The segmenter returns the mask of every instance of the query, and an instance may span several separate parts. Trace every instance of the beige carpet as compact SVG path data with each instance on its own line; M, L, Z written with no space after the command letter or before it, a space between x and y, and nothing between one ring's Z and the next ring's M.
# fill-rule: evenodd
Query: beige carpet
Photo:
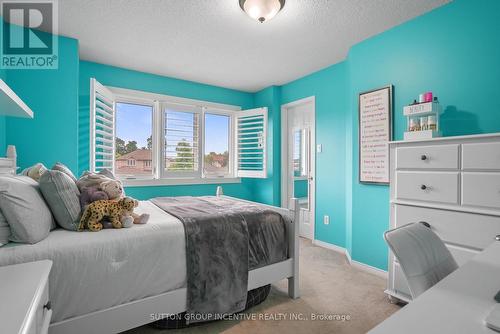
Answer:
M365 333L399 309L399 306L390 304L383 292L386 284L384 279L357 269L349 265L343 255L327 249L312 245L309 241L301 240L300 269L300 281L301 298L294 300L288 298L286 281L274 284L268 299L263 303L249 310L246 314L254 314L256 319L251 319L228 321L220 321L180 330L160 330L145 326L126 332L128 334L154 334L229 333L233 334L240 333L311 333ZM350 320L311 320L312 314L339 315L349 316ZM295 315L296 320L289 319Z

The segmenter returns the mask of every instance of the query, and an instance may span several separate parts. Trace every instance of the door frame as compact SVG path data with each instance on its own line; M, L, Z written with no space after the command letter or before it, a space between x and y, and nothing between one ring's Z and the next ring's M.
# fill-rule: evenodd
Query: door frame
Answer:
M288 136L288 110L297 106L310 103L312 106L312 119L310 133L310 137L312 149L310 151L311 158L310 165L310 177L313 177L309 191L310 201L310 205L309 209L311 213L310 222L312 231L311 236L312 236L311 240L315 241L316 195L316 116L315 118L316 110L315 96L310 96L282 105L281 108L281 178L281 206L284 208L288 208L289 203L287 203L288 199ZM287 163L282 163L286 161Z

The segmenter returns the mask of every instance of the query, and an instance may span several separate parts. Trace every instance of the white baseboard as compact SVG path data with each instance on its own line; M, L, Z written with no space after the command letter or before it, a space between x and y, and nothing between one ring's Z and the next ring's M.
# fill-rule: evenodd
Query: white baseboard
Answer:
M350 253L346 248L345 250L345 254L347 259L350 264L352 264L352 259Z
M324 248L332 250L338 253L340 253L345 255L346 253L346 249L342 247L329 243L315 239L315 240L312 241L313 244L321 247Z
M312 243L317 246L335 251L335 252L343 254L346 258L350 264L352 266L356 268L372 274L385 279L388 279L388 272L372 266L356 261L351 259L351 256L347 249L339 246L318 240L313 240Z
M355 267L356 268L372 274L378 276L387 280L388 278L388 272L384 270L365 264L354 260L351 261L351 266Z

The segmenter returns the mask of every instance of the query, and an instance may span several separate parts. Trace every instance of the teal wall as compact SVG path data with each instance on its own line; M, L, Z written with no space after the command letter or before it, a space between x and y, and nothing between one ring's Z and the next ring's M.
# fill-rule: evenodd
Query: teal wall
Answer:
M306 180L294 180L294 190L293 188L294 193L294 197L299 198L307 198L308 196L308 181Z
M394 84L394 139L402 139L406 120L402 114L402 107L411 102L423 91L434 91L444 108L441 125L445 136L496 132L500 131L500 100L495 98L500 90L500 33L500 1L490 0L473 1L469 0L457 0L447 5L362 42L352 47L345 61L285 85L281 87L281 104L287 103L309 96L316 95L316 142L323 145L323 152L317 154L316 176L316 239L347 248L354 260L382 269L387 269L387 248L381 235L388 228L389 214L389 191L387 186L366 185L358 183L358 131L357 100L359 92ZM330 215L331 225L324 225L322 219L325 214Z
M35 115L33 119L6 117L6 144L16 144L18 159L18 166L25 167L41 161L49 167L57 161L61 161L68 165L72 170L76 171L78 166L78 116L77 112L78 108L78 42L74 39L59 37L59 68L55 70L7 70L7 83L16 93L33 111Z
M405 119L402 114L402 108L424 91L433 91L438 97L444 109L441 125L445 136L500 132L500 100L496 98L500 90L500 0L457 0L449 4L356 45L351 49L347 60L350 76L350 114L352 118L352 153L353 159L352 192L352 258L382 269L387 269L387 248L381 234L388 228L389 214L389 190L387 186L362 185L358 183L357 97L359 92L390 84L394 84L394 139L402 139L405 126Z
M348 110L347 103L347 68L345 63L340 63L285 85L281 87L281 105L311 96L315 96L316 110L316 144L322 144L322 153L316 153L316 190L315 239L345 247L345 211L345 187L346 183L345 172L346 132L345 121ZM330 215L330 225L323 225L323 215Z
M268 107L268 126L266 142L267 148L267 174L268 178L264 179L257 179L249 180L254 201L277 206L281 206L280 200L281 190L280 186L281 164L281 120L280 87L272 86L254 94L254 107Z
M89 166L89 126L90 78L94 77L104 85L145 91L155 93L240 106L244 109L254 108L253 94L207 85L150 74L125 69L91 62L80 61L79 90L79 171L87 170ZM190 185L187 186L127 187L127 193L139 199L145 199L157 196L202 195L214 195L217 185ZM241 184L223 184L225 194L236 196L247 199L255 199L253 192L255 181L248 179L244 179ZM257 200L265 201L265 197Z
M6 140L6 120L5 116L0 116L0 157L6 156L5 155L6 145L7 145ZM7 74L5 70L4 69L0 69L0 79L1 79L5 82L7 82L6 74ZM0 20L0 34L2 34L3 28L3 20Z
M4 156L4 155L6 148L6 120L5 116L0 116L0 157ZM6 71L2 69L0 69L0 79L1 79L6 82ZM2 25L0 21L0 26ZM1 34L1 30L0 28L0 32Z
M0 116L0 156L4 156L4 154L6 150L6 123L5 118L4 116Z

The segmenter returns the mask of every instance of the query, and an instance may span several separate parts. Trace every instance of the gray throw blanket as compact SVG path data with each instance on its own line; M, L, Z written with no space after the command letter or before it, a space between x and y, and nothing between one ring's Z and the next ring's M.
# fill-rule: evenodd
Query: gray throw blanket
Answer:
M285 260L287 256L287 244L285 224L288 217L283 217L274 211L263 209L257 205L223 198L206 196L208 197L169 197L153 198L152 202L165 211L181 220L185 228L187 279L187 317L191 323L215 319L217 315L237 313L245 308L248 284L248 271L263 266Z

